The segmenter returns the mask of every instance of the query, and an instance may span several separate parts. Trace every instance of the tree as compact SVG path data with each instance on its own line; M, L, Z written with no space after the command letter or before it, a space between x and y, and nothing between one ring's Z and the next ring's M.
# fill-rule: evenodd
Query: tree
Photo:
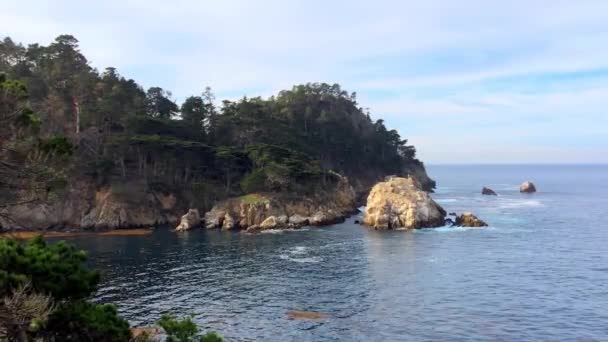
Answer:
M167 342L222 342L223 340L216 332L210 332L202 336L198 336L199 332L198 326L192 321L191 317L187 317L180 320L174 316L169 314L164 314L158 322L158 325L164 329L167 335Z
M208 110L206 105L204 102L202 97L198 96L191 96L186 99L182 105L181 110L181 115L183 120L191 125L202 135L205 131L205 121L207 120Z
M129 323L119 317L114 307L89 303L85 300L95 291L99 280L99 274L86 268L86 253L64 243L48 244L40 236L26 242L9 239L0 239L0 294L5 298L14 298L10 301L0 302L0 320L3 326L14 327L6 332L10 339L24 341L23 335L37 335L53 341L126 341L130 336ZM48 315L48 321L40 331L23 331L36 318L44 318ZM13 315L6 321L2 321L2 312L15 312L15 306L22 306L19 324L14 323ZM49 314L45 310L50 304L50 300L60 304ZM25 316L24 308L32 312ZM45 299L48 295L49 301Z
M171 119L176 115L178 111L178 107L171 99L171 92L166 91L159 87L152 87L147 90L146 96L146 102L147 114L150 116L163 119Z

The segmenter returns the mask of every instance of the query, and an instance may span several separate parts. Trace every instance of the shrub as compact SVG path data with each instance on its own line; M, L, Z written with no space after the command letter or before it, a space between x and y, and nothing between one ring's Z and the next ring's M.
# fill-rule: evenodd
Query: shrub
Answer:
M114 306L109 304L95 304L81 300L62 303L51 315L44 329L46 338L56 341L77 342L117 342L128 341L131 337L130 327L128 322L119 316Z
M196 324L192 320L190 316L182 319L178 319L172 315L164 314L158 322L158 323L165 331L167 335L167 342L222 342L223 340L216 332L210 332L202 336L198 336L199 330Z

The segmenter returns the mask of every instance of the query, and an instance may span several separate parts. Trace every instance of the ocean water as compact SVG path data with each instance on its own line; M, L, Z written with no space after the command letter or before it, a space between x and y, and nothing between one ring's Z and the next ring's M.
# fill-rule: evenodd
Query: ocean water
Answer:
M230 232L198 230L179 235L162 228L147 236L78 237L70 240L90 252L91 262L103 272L103 279L95 300L117 304L120 312L134 324L152 324L162 313L191 314L204 329L216 330L231 341L510 341L565 340L608 341L608 166L428 166L428 172L439 184L433 197L449 212L472 211L491 225L487 229L443 228L412 231L372 231L354 223L356 216L336 226L252 235ZM289 319L288 312L293 310L321 313L324 317L318 320ZM535 194L519 194L518 185L525 180L535 181L539 192ZM482 186L492 187L500 196L480 196Z

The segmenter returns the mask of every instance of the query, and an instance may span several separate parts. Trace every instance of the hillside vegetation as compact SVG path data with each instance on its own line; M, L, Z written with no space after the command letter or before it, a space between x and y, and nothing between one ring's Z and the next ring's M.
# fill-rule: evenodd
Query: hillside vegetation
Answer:
M415 173L428 191L435 185L426 175L413 147L394 130L387 129L382 120L374 120L357 102L355 93L349 93L336 84L314 83L298 85L268 98L254 97L218 103L209 88L177 105L169 91L156 86L146 90L133 80L122 76L112 66L101 71L91 67L87 59L79 50L78 41L73 36L63 35L47 46L32 44L26 47L7 38L0 42L0 72L3 91L0 136L3 180L3 202L24 201L24 190L28 188L28 200L39 199L40 192L33 194L26 185L37 179L44 196L62 196L62 191L80 181L100 187L111 186L117 191L131 192L129 184L157 191L178 191L189 194L188 201L207 208L219 199L257 192L310 192L335 181L334 172L346 175L358 191L364 192L377 180L386 175ZM31 173L18 171L34 169Z

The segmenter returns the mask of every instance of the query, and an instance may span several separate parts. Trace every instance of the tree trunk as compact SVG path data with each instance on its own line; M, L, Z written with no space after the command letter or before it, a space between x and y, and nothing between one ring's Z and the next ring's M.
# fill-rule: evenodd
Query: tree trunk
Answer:
M73 105L74 103L74 108L76 116L75 120L76 122L75 127L76 125L75 130L76 134L79 134L80 130L80 107L78 102L76 98L74 98Z

